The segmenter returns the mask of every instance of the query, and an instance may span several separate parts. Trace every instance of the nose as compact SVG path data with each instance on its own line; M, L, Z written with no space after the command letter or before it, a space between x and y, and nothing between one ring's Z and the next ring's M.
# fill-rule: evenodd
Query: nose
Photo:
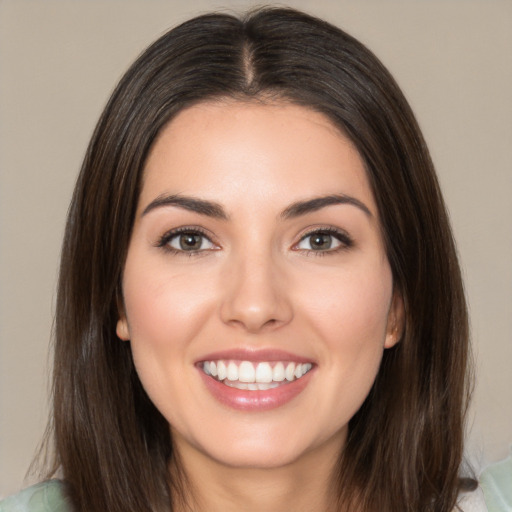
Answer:
M261 254L247 257L240 255L236 261L230 262L225 274L224 285L224 294L220 312L222 321L229 325L241 328L250 333L256 333L276 329L290 322L293 317L293 308L287 291L286 280L283 272L279 270L271 254L263 256Z

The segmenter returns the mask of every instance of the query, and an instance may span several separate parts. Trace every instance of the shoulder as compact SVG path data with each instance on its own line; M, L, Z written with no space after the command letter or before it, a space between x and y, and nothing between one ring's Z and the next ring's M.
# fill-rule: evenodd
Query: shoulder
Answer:
M497 463L488 466L482 473L480 477L480 481L485 497L485 499L489 512L500 512L512 510L512 454L509 457Z
M481 488L479 486L476 490L469 492L465 492L460 494L457 504L458 508L454 509L463 512L488 512L484 498L484 496Z
M73 512L63 493L63 484L58 480L50 480L35 485L23 490L17 494L9 497L0 502L0 512Z

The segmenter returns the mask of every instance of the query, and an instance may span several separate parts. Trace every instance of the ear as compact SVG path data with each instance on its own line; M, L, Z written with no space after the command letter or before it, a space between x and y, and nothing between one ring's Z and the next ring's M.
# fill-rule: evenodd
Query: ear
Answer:
M116 333L119 338L124 341L129 341L130 339L129 329L127 320L125 315L124 312L117 322L116 327Z
M393 295L392 302L389 310L388 317L386 335L384 346L384 348L390 348L397 344L402 337L404 329L405 319L404 307L402 295L399 291L395 289Z
M122 297L119 292L117 295L117 309L119 313L119 318L116 325L116 333L119 338L124 341L128 341L130 338L129 328L126 316L125 309Z

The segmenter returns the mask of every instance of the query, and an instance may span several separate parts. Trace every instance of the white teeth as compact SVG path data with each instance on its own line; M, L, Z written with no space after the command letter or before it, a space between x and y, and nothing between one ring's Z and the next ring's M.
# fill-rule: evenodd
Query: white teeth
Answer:
M227 386L243 390L248 390L250 385L250 384L245 383L238 381L233 382L228 380L227 380L224 382Z
M222 361L218 361L217 364L217 379L220 381L226 379L227 375L227 371L225 363Z
M273 375L272 380L276 382L281 382L285 380L285 371L283 363L279 362L274 366L273 371ZM211 369L210 367L210 371L211 373Z
M286 380L290 381L294 380L295 367L294 363L289 363L286 368L285 372L285 376Z
M261 383L268 383L272 382L273 373L270 364L266 362L261 362L263 363L259 363L256 369L256 382Z
M234 362L230 362L228 365L227 370L227 379L230 381L237 381L238 379L238 367Z
M243 361L240 365L238 370L239 374L239 381L249 383L255 381L255 377L256 373L254 367L252 363L248 361Z
M203 361L202 368L205 374L214 377L219 381L231 387L247 390L265 390L277 387L285 380L290 382L300 378L312 369L312 363L303 363L305 364L290 362L286 363L280 362L273 363L265 362L254 363L249 361L243 361L239 363L232 361L219 360L217 361Z
M227 380L223 383L230 387L243 390L252 390L250 391L265 390L272 389L279 386L279 384L274 382L270 383L246 383L238 381L232 381Z
M265 390L272 389L279 386L279 385L280 384L271 382L272 383L257 383L258 389L261 390Z

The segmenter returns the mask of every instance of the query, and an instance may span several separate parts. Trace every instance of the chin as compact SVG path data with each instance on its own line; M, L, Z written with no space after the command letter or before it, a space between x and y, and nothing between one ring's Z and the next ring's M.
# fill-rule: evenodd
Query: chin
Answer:
M289 451L278 450L271 446L265 446L264 448L256 447L252 449L238 450L233 450L229 453L225 453L220 456L214 456L215 460L226 467L253 469L275 469L292 464L302 457L303 452Z
M308 431L305 425L298 426L294 429L286 428L284 432L280 428L270 431L263 429L260 424L249 431L242 428L236 433L232 431L226 431L224 436L217 437L215 444L209 440L196 446L202 453L212 460L227 467L254 469L275 469L314 459L317 453L329 454L329 457L338 452L346 437L346 429L337 430L328 435L324 432L321 436Z

